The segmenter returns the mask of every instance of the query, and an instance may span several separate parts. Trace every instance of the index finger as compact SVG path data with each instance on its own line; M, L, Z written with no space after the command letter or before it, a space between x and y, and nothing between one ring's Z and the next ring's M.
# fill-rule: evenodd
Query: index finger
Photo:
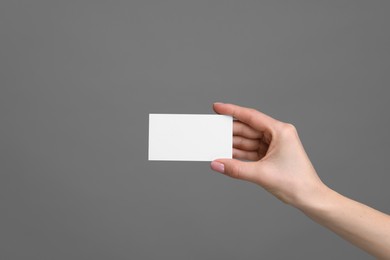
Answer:
M259 131L273 132L273 130L278 121L271 117L254 109L239 106L232 104L214 103L213 107L216 113L225 115L229 115Z

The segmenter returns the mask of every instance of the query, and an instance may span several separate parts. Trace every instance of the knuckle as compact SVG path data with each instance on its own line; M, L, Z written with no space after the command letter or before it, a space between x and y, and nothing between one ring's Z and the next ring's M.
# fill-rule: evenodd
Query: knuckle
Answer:
M253 108L249 108L249 112L252 114L256 113L257 111L257 110Z
M282 123L280 127L279 131L282 137L283 136L288 137L292 137L297 135L297 130L295 126L293 124L289 123Z
M287 131L292 132L296 132L296 128L293 124L289 123L285 123L285 126L283 127L285 127Z
M248 115L248 121L249 125L254 125L256 122L257 118L255 112L257 110L251 109L250 110L251 113Z
M230 175L232 178L239 179L241 175L241 170L242 170L240 166L236 164L234 165L233 165L231 169L231 173Z

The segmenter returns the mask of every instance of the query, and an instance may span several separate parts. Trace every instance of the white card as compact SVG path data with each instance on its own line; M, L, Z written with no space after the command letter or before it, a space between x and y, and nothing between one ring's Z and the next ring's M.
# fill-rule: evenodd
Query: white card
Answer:
M149 114L149 160L189 161L211 161L218 158L232 158L232 128L233 124L232 117L223 115L175 114Z

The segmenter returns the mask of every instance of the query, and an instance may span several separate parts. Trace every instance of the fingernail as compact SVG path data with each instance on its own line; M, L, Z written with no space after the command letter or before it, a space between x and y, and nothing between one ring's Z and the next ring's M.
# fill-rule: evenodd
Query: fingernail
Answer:
M222 173L224 173L224 164L221 163L216 161L212 161L214 162L211 162L211 168L215 171Z
M219 104L223 104L225 103L219 102L214 102L214 105Z

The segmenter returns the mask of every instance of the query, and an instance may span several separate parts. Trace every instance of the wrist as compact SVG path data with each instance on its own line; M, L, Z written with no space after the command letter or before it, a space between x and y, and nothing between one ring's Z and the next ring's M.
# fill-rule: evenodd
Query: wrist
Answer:
M318 212L319 213L324 213L329 210L335 205L337 198L338 193L333 190L321 182L321 183L314 188L311 192L297 198L297 199L293 206L301 211L306 214L310 214Z

